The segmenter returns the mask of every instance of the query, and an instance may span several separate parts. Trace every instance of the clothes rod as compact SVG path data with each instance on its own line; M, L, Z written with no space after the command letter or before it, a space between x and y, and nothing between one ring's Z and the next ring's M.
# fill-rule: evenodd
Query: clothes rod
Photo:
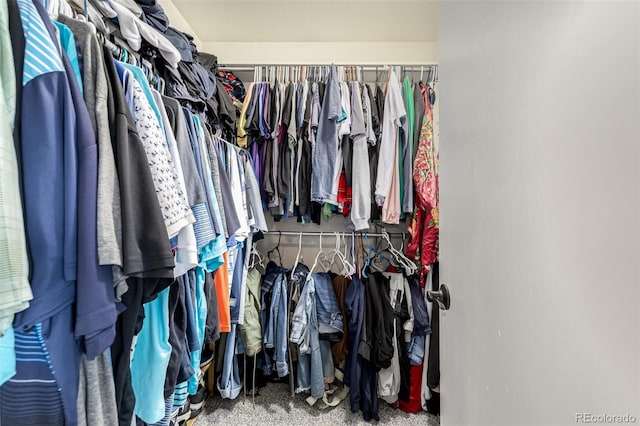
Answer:
M324 237L326 236L331 237L337 234L341 236L350 236L353 234L350 232L338 231L303 231L299 232L293 231L281 231L273 230L264 235L275 236L320 236ZM375 238L382 238L385 234L381 233L370 233L358 231L354 235L365 236ZM408 232L400 233L402 232L387 232L386 235L391 236L389 237L395 236L400 237L409 235Z
M284 67L327 67L331 65L324 64L326 65L257 65L253 66L241 65L236 66L234 65L219 65L217 69L229 71L253 71L257 68ZM365 66L353 65L335 65L341 67L355 67L365 72L372 71L381 71L390 65L383 65L375 66L369 65ZM406 71L418 71L439 66L436 64L426 64L424 65L412 65L408 66L398 65L393 65L397 67L402 68Z

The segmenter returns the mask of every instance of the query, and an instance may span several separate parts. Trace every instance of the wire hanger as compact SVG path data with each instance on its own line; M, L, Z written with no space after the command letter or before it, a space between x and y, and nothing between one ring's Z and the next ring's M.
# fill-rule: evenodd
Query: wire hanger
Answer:
M401 252L396 249L393 245L390 240L389 234L384 229L381 234L389 246L388 248L389 252L393 255L396 261L405 271L409 276L417 272L417 266Z
M320 233L320 245L319 250L314 260L314 262L310 272L311 273L313 272L318 264L326 268L328 259L322 258L326 256L325 255L322 244L323 234L322 230ZM331 266L329 262L328 267L330 267Z
M362 234L359 238L360 245L359 243L359 245L363 259L362 260L362 266L359 272L362 278L367 279L368 277L367 273L366 272L367 264L368 260L366 255L367 253L364 247L363 235L362 237Z
M298 265L300 261L300 260L304 260L301 258L302 240L302 232L300 232L299 235L298 250L295 261L293 267L290 274L294 274Z
M330 262L331 265L335 264L336 258L341 262L342 268L339 273L341 275L346 276L350 270L350 265L346 257L341 251L341 245L342 238L340 232L334 232L335 240L335 245L334 249L326 256L332 255Z
M362 275L364 278L368 278L367 273L366 275L366 270L369 266L371 259L371 252L374 250L369 241L368 237L368 233L364 233L364 238L369 248L366 252L367 256L362 269Z
M324 250L322 246L323 231L322 233L321 231L320 240L321 256L319 260L320 266L322 266L324 270L324 272L329 272L330 269L332 265L332 261L330 260L328 255Z
M345 234L341 234L341 241L338 245L342 246L342 240L344 243L344 248L345 250L343 254L341 251L344 267L344 271L343 275L350 278L355 274L356 270L353 260L349 260L349 257L347 252L348 246Z
M391 259L383 254L389 247L388 243L384 249L380 249L376 245L375 255L372 259L371 268L375 269L381 272L386 271L393 263ZM378 243L382 240L379 240L378 242Z

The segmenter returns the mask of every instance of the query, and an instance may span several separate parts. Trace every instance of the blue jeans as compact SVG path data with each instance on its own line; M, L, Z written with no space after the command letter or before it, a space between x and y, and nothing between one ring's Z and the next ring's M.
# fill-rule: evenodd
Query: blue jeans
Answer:
M240 380L238 364L236 356L236 334L237 324L231 323L231 330L228 335L224 355L222 371L218 379L217 386L218 389L222 398L235 399L240 393L242 386L242 384Z
M271 290L275 284L276 274L273 270L281 270L270 262L267 266L261 288L260 303L260 318L262 333L263 344L265 343L268 323L268 313L270 312ZM258 355L257 368L261 368L265 376L271 376L273 369L273 362L267 350L262 350Z
M230 316L231 322L238 323L240 312L242 299L241 295L242 289L242 280L243 276L245 252L243 249L243 243L238 243L234 250L235 250L233 272L231 280L230 301Z
M323 335L327 334L333 336L328 340L336 341L341 340L343 333L343 320L338 300L333 286L331 277L325 273L313 273L313 277L315 284L317 307L317 314L319 326L319 333Z
M425 353L425 336L412 336L410 343L406 343L407 349L408 357L410 361L410 365L415 365L413 366L421 365L423 361Z
M287 359L287 327L288 323L287 300L287 281L285 273L279 273L275 280L271 302L269 319L264 337L264 344L266 348L275 348L275 368L279 377L285 376L289 373Z
M308 276L306 283L302 291L297 305L293 314L291 337L291 342L298 344L299 356L298 354L297 379L297 393L311 389L311 396L318 399L324 395L323 364L318 333L318 325L316 311L316 304L315 285L312 277Z
M333 382L335 376L334 371L335 369L333 361L333 356L331 350L331 342L327 340L320 340L320 350L322 363L323 377L329 383Z
M362 360L358 355L358 348L360 340L364 315L364 285L361 280L354 276L350 285L348 286L344 303L349 335L347 363L345 367L344 384L350 387L350 399L352 412L358 412L360 404L360 383L362 371L361 364Z

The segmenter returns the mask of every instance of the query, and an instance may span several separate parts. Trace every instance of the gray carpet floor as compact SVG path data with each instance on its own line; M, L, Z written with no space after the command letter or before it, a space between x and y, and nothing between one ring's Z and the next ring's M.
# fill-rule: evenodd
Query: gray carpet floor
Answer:
M196 426L219 425L231 426L236 425L306 425L369 424L362 419L361 413L352 414L348 405L348 398L336 407L321 408L308 405L305 401L306 395L297 395L291 399L288 385L283 383L270 383L264 388L260 389L259 394L255 399L255 408L250 395L245 398L243 392L236 400L225 400L216 395L209 398L206 403L205 410L197 419ZM390 425L408 425L439 426L439 418L424 412L413 414L408 414L391 407L380 399L379 424ZM321 400L315 405L324 405Z

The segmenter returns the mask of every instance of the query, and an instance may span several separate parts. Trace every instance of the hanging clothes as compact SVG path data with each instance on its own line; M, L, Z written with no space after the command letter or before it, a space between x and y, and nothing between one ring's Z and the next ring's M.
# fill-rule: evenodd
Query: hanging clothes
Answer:
M245 93L240 81L218 69L216 56L197 52L191 37L171 28L160 5L118 1L88 5L88 23L61 15L55 23L38 0L9 0L0 11L1 44L7 52L0 61L0 142L7 161L1 196L11 208L5 227L19 230L0 239L0 253L4 243L10 268L0 282L0 350L0 421L11 425L25 419L40 424L165 424L197 415L203 391L200 380L208 344L218 340L220 372L217 388L224 397L237 398L243 385L240 357L245 357L271 381L288 377L293 389L330 405L339 403L349 389L345 388L335 396L340 376L335 369L345 367L345 383L351 387L351 408L368 420L379 419L378 396L415 406L417 390L434 400L439 388L437 312L430 319L419 278L365 268L352 277L296 266L294 271L271 262L262 278L252 259L253 243L268 231L264 210L269 209L275 219L320 223L321 216L343 215L350 230L367 230L371 219L395 224L413 209L413 187L416 191L415 224L433 220L435 226L410 243L426 272L437 259L437 108L431 86L415 103L417 87L390 71L387 91L340 77L336 66L329 67L325 78L253 83ZM49 2L49 12L73 14L62 2ZM428 178L421 182L415 173L420 160L427 164ZM423 373L430 396L415 381ZM417 120L422 119L419 142L414 140ZM26 114L40 126L21 123ZM416 117L424 103L424 117Z
M63 15L53 23L39 1L12 0L0 9L0 25L7 29L0 41L7 48L0 65L0 106L4 111L0 131L9 163L2 169L12 192L2 192L16 216L4 216L19 224L24 244L12 243L12 287L0 286L5 295L0 311L0 351L4 357L0 371L0 392L3 402L31 377L52 385L13 405L24 417L24 403L43 408L31 411L36 424L71 424L101 421L129 426L135 414L147 423L168 422L175 392L196 394L202 346L216 338L223 318L230 318L228 279L215 286L212 274L227 260L227 238L251 242L253 233L267 231L250 158L234 152L230 170L219 170L217 157L210 156L214 140L204 114L159 93L166 87L154 68L164 59L159 57L148 60L129 52L127 42L111 43L92 26ZM142 37L157 47L165 59L175 53L172 47L122 5L90 5L90 19L99 29L122 25L125 38L137 48ZM213 99L219 81L201 65L193 63L180 71L192 73L188 83L204 89L204 99ZM45 360L42 366L16 354L15 346L33 342L33 356ZM12 113L18 108L43 126L21 126L21 114ZM16 413L2 406L2 422L12 423ZM238 257L238 281L246 282L246 269ZM121 17L120 22L102 22L102 16ZM31 274L28 278L27 246L32 257ZM221 110L228 106L221 95L216 98ZM222 175L227 178L229 193L221 188ZM57 12L69 9L50 4ZM232 106L225 114L236 117ZM38 404L39 395L49 402Z
M324 395L323 367L318 330L317 305L317 299L315 289L315 282L310 273L307 276L294 312L293 317L290 341L298 345L298 363L296 392L301 392L309 390L313 398L320 398Z
M333 182L333 178L335 175L335 166L338 155L338 135L337 130L338 124L338 120L341 114L341 107L340 88L337 77L337 68L332 65L328 78L326 93L323 100L318 123L318 128L313 147L312 160L313 164L312 169L312 174L311 197L312 201L322 201L331 198Z
M422 127L420 140L414 163L414 180L416 192L416 213L412 221L410 231L412 237L407 249L407 255L416 258L420 265L423 274L427 272L432 264L437 260L438 250L439 211L438 198L438 155L433 142L433 119L432 98L435 102L432 89L428 86L423 86L422 90L425 101L425 115Z
M413 178L412 174L413 170L414 151L413 147L414 141L415 109L413 87L409 78L405 77L402 88L403 92L403 97L405 102L406 116L402 128L403 132L402 147L402 164L403 166L401 171L403 178L402 195L402 213L412 213L414 209L414 197Z
M0 240L0 252L5 263L0 277L0 344L9 348L13 346L13 330L9 331L15 313L25 310L33 296L28 280L29 268L22 203L20 191L20 174L14 139L12 135L16 117L16 82L21 85L22 75L16 76L13 57L9 54L0 57L0 151L4 160L0 171L3 184L0 194L1 201L0 226L2 233ZM6 2L0 5L0 45L3 52L11 52L12 47L9 29L9 8ZM0 374L0 384L4 382L10 372ZM15 363L6 362L14 366L2 366L10 371L15 371ZM11 333L4 338L5 332Z

